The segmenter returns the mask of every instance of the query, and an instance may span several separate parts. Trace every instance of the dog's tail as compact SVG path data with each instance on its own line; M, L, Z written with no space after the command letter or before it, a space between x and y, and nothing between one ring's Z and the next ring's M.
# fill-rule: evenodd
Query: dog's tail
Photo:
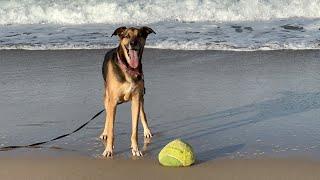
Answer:
M37 146L51 142L55 141L59 139L63 138L75 133L84 127L93 120L101 114L104 110L104 109L102 110L96 114L89 120L80 126L76 129L69 133L64 134L46 141L38 142L32 144L24 145L16 145L10 146L0 147L0 151L5 151L14 149L19 148L28 148Z

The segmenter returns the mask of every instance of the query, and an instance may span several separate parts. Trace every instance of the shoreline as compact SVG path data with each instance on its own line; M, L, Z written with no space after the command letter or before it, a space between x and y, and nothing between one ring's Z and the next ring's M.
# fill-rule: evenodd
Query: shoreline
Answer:
M193 49L176 49L156 48L152 48L146 47L144 48L148 50L159 51L168 51L185 52L189 51L196 52L234 52L239 53L244 52L242 53L267 52L271 52L286 51L290 52L299 51L320 51L320 47L318 48L297 49L260 49L248 50L238 49L240 50L232 49L233 50L227 49L199 49L201 50ZM117 47L115 45L114 47L100 48L85 48L63 49L65 48L57 49L0 49L0 53L2 51L49 51L98 51L109 50Z

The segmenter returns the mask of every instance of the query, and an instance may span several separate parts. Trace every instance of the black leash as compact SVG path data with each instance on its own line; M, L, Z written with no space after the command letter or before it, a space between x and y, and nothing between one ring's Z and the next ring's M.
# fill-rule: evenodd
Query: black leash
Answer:
M90 122L100 115L104 110L104 109L102 110L95 115L89 120L73 131L69 133L61 135L52 139L45 141L35 143L27 145L23 145L9 146L2 147L1 146L0 151L7 151L12 149L21 148L29 148L44 144L60 139L70 135L77 132L78 131L84 127Z

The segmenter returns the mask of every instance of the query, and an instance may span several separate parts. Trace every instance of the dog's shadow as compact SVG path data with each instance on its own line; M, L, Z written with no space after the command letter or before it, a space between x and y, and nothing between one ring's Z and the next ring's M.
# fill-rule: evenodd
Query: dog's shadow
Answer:
M235 145L225 146L221 148L217 148L209 150L203 151L199 153L196 154L197 163L202 163L204 162L213 160L218 158L222 158L228 156L233 153L236 152L241 149L246 145L244 144L233 144Z

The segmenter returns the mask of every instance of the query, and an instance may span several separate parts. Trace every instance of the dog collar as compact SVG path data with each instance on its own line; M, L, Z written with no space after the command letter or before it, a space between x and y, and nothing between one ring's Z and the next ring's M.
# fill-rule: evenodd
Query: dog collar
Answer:
M130 67L126 61L120 58L118 51L117 54L117 58L118 64L119 64L121 69L126 72L131 76L138 78L140 76L143 80L143 73L141 68L141 73L140 70L139 71L141 65L139 64L140 65L136 68L134 68Z

